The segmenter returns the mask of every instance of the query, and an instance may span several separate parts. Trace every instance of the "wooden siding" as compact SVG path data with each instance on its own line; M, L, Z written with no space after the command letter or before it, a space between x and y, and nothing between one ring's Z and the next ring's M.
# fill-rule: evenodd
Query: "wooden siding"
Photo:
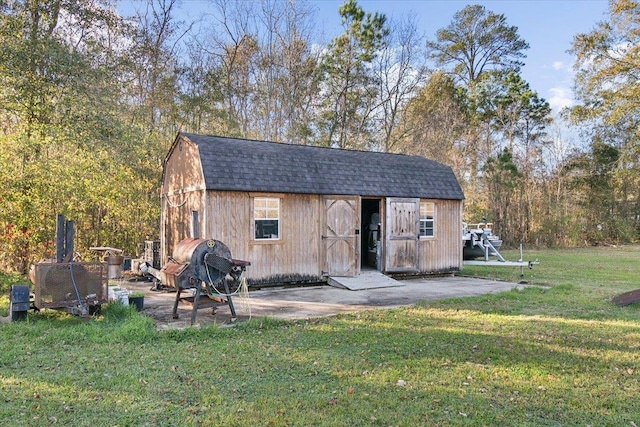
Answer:
M430 273L447 272L460 270L462 266L462 202L455 200L429 200L426 201L434 202L436 207L435 218L435 236L432 238L421 238L419 242L419 268L421 272Z
M204 237L220 240L228 246L234 258L250 261L252 265L247 268L246 277L254 281L275 282L280 281L285 282L308 281L319 280L321 276L320 240L321 197L316 195L278 194L214 191L207 191L206 215L207 219ZM279 240L257 240L253 238L253 197L280 197L280 209Z
M161 242L160 253L162 266L166 263L176 244L183 239L191 236L191 223L193 210L198 212L199 226L200 233L203 233L206 217L203 212L204 194L204 181L197 147L188 141L181 139L174 145L164 167L161 194L161 211L160 238Z
M162 190L163 194L173 194L173 193L205 188L203 173L197 146L190 142L181 138L174 146L165 164L163 176Z
M203 191L193 191L184 194L162 198L161 205L162 212L161 219L161 254L162 266L168 260L168 256L172 255L173 249L178 242L188 237L193 237L191 228L192 222L192 211L198 211L200 237L204 237L202 233L204 229L203 214Z
M317 195L273 194L254 194L239 192L207 191L194 191L181 195L186 197L173 196L162 200L163 235L163 265L179 241L190 236L191 213L195 210L199 212L201 237L218 239L228 246L234 258L252 262L245 275L254 282L300 282L322 280L326 262L322 239L325 198ZM462 268L461 201L430 200L436 204L435 238L420 238L418 245L418 272L423 273L435 273L456 271ZM281 198L280 240L254 241L252 224L253 200L254 196L265 197L277 197Z

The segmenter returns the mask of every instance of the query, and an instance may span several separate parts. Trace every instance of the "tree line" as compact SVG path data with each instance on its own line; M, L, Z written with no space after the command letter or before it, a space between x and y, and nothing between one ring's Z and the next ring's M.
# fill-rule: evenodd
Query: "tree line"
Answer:
M121 14L111 0L0 0L0 126L0 267L24 271L30 263L53 252L56 212L76 221L77 248L86 253L88 247L108 245L136 254L142 241L158 238L159 186L163 158L178 131L342 148L423 155L453 167L466 195L464 219L474 223L486 217L506 242L557 246L634 242L640 233L640 187L639 142L640 6L633 0L612 0L606 20L574 38L576 105L558 117L520 74L529 45L505 17L476 4L461 9L434 35L421 34L413 17L391 19L374 11L366 11L354 0L346 0L335 13L342 24L342 34L323 42L313 5L302 0L212 1L213 11L189 22L179 10L190 6L177 0L150 0L138 3L130 15Z

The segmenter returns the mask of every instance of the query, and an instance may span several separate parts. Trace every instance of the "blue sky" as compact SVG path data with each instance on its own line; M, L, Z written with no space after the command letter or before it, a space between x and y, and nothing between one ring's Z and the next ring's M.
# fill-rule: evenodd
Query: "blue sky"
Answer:
M590 32L598 21L604 20L608 5L607 0L504 0L482 1L432 0L359 0L359 4L368 12L380 12L391 18L409 14L415 15L419 25L429 39L435 39L436 32L450 23L455 13L469 4L480 4L490 11L505 15L508 24L517 27L521 37L529 43L530 48L526 52L527 56L522 72L523 77L539 95L547 100L556 111L572 103L573 67L573 57L566 51L571 48L573 37L579 33ZM318 20L324 22L326 31L339 34L342 29L337 11L343 0L317 0L310 2L318 8Z
M516 26L521 37L530 44L522 71L523 77L538 94L549 102L555 111L572 104L573 58L567 51L571 48L573 37L577 34L591 31L598 22L604 20L608 5L607 0L500 0L478 1L440 0L357 0L366 12L381 12L389 18L399 18L410 14L415 16L420 29L428 39L434 39L438 29L445 27L451 22L455 13L469 4L482 4L487 10L505 15L508 25ZM338 9L345 0L308 0L309 4L316 9L319 32L323 33L324 40L318 40L326 43L332 38L343 32ZM180 11L189 19L197 19L205 12L211 13L211 3L201 0L181 0ZM119 1L119 9L125 14L131 13L133 8L140 7L141 3L129 0Z

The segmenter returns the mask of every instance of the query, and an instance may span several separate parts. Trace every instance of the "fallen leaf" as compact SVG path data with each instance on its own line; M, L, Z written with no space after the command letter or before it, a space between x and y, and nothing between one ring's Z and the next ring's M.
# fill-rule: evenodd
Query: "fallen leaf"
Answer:
M401 379L396 382L396 386L401 387L407 386L406 385L406 381Z

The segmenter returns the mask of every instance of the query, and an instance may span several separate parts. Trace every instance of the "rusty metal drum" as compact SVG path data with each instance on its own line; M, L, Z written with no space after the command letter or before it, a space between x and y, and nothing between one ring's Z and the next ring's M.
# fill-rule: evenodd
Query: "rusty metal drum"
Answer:
M199 239L187 238L177 243L173 252L173 259L180 264L189 263L194 276L198 279L205 282L216 281L224 278L223 273L217 269L208 267L204 260L207 255L211 255L227 259L231 259L231 253L228 247L220 241L212 239Z

